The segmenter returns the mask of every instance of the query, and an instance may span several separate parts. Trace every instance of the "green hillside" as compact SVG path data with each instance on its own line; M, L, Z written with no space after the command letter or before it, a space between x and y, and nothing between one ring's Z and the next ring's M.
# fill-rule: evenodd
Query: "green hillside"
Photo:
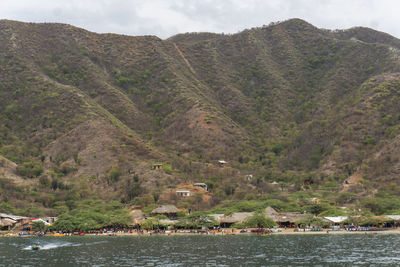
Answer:
M115 200L131 205L146 207L162 203L173 203L182 208L203 209L232 207L237 210L245 210L263 203L282 210L309 210L313 207L320 212L343 212L337 207L381 213L400 210L395 204L400 192L400 145L400 40L381 32L366 28L331 31L317 28L298 18L230 35L207 33L180 34L165 40L152 36L135 37L111 34L97 34L65 24L37 24L0 20L0 202L0 210L24 213L58 215L74 208L79 201L89 198L99 198L106 201ZM188 184L204 181L210 189L209 198L198 194L189 198L177 198L172 192L180 183ZM154 163L163 163L163 170L151 170ZM226 160L228 164L219 167L218 160ZM242 201L243 207L237 207L237 201Z

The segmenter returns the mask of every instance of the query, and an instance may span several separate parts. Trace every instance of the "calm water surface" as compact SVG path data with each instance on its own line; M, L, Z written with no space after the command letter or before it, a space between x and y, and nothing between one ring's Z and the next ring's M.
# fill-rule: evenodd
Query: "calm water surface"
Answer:
M75 237L49 237L39 238L44 249L37 251L30 250L30 245L37 238L0 238L0 266L393 266L400 265L400 235L274 235L266 237L262 236L186 236L116 237L101 237L97 236Z

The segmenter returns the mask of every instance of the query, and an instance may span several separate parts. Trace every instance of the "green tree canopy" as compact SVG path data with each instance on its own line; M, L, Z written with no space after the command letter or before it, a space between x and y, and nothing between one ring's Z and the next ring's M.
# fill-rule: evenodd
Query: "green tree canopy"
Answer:
M265 215L261 213L257 213L252 216L246 219L244 223L245 226L249 228L271 228L277 225L272 219L265 216Z
M122 204L114 201L106 204L99 201L89 200L77 203L77 207L67 213L60 216L57 221L53 224L53 228L57 230L70 231L86 231L98 229L108 226L119 227L126 227L132 222L127 210L123 209Z

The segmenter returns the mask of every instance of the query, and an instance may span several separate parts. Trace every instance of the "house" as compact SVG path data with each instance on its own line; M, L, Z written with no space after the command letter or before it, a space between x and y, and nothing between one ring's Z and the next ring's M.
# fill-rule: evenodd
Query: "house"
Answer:
M0 218L1 224L6 225L5 227L12 229L18 227L22 227L30 222L30 218L28 217L21 216L8 214L2 213L0 213ZM12 225L9 224L13 223L12 224Z
M220 222L221 220L225 215L223 214L210 214L207 216L214 218L215 221Z
M278 212L271 207L267 207L265 210L266 216L272 219L277 223L278 223L280 227L285 227L292 228L296 226L296 221L309 217L307 216L309 215L298 212Z
M41 222L42 223L47 226L51 225L50 224L50 223L46 221L41 218L31 218L31 223Z
M0 219L0 229L7 230L9 231L17 222L17 221L7 218L3 218L5 219Z
M132 219L131 225L133 226L135 225L139 225L146 219L144 214L143 213L140 209L135 209L131 211L130 214L129 214Z
M237 213L233 213L230 215L226 215L220 218L219 223L220 221L221 227L225 228L229 228L231 226L236 223L241 223L245 221L245 219L246 219L254 215L254 212L235 212Z
M400 215L384 215L384 217L397 221L400 221Z
M190 191L191 190L176 190L176 195L180 197L187 197L191 196Z
M207 191L208 191L208 188L206 184L204 183L196 183L192 184L196 187L199 187Z
M249 175L245 175L245 179L248 181L251 181L253 179L253 175L251 174L247 174Z
M220 167L222 167L226 164L229 163L224 160L219 160L218 163Z
M163 205L153 210L152 213L154 215L164 215L171 219L175 219L177 218L177 214L179 210L173 205Z
M324 220L333 225L337 225L342 223L348 219L348 216L338 216L332 217L326 216L328 217L323 217Z
M163 165L164 164L156 163L154 165L153 163L152 170L157 170L162 169Z
M50 224L53 224L57 219L57 217L42 217L41 219Z
M316 197L314 197L310 199L311 202L315 204L316 204L320 203L320 199Z

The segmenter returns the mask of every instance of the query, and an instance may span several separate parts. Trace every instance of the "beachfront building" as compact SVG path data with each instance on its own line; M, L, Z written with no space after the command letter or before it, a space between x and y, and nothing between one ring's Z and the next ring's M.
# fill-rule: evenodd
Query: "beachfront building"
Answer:
M139 225L146 219L144 213L139 209L133 209L129 214L132 219L131 226L134 226Z
M5 230L10 230L18 228L20 228L21 231L23 227L23 226L29 224L30 220L30 218L29 217L14 215L2 213L0 213L0 228L7 229Z
M298 212L278 212L274 209L271 207L267 207L265 210L266 216L272 219L277 223L278 223L280 227L285 228L292 228L297 227L296 222L302 219L304 219L308 217L308 216L309 215Z
M8 218L3 218L5 219L0 219L0 230L9 230L7 231L11 230L11 229L16 223L17 222L13 220Z
M322 218L331 225L334 226L340 225L344 223L348 218L348 216L336 216L332 217L328 216L326 216Z
M170 219L175 219L177 218L177 214L179 210L173 205L162 205L152 211L152 214L155 215L164 215L168 217Z
M254 212L235 212L237 213L233 213L230 215L225 215L220 218L219 219L219 220L221 227L226 228L228 228L232 226L233 224L238 223L243 223L245 220L246 219L254 215Z

